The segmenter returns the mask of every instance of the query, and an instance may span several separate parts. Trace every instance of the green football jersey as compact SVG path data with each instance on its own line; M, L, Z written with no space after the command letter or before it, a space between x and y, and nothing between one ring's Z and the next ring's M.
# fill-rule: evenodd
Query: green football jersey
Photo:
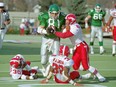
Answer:
M63 24L64 26L65 24L65 17L66 15L64 13L60 12L59 17L56 19L50 18L48 12L44 12L46 13L42 13L42 14L38 16L38 20L40 21L40 25L43 26L45 26L45 30L48 26L52 25L56 27L56 31L60 31L63 29L61 28ZM55 38L57 37L53 34L47 35L46 33L45 37L50 38Z
M102 20L106 14L107 13L103 10L102 10L99 12L97 12L93 9L94 10L90 10L88 14L89 15L91 16L91 26L95 26L100 27L102 26Z

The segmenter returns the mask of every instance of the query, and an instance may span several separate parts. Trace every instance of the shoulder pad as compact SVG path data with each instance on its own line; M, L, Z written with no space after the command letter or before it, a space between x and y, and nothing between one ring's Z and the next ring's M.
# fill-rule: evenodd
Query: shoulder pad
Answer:
M94 9L91 9L90 12L94 12Z

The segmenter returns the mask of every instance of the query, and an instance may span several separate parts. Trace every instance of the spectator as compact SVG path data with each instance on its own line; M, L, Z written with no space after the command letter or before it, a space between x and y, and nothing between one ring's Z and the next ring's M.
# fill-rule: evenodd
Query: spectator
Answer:
M10 24L10 22L9 13L5 10L5 6L3 2L0 2L0 16L1 14L0 19L0 50L2 48L2 44L5 36L5 34L8 28L8 24Z

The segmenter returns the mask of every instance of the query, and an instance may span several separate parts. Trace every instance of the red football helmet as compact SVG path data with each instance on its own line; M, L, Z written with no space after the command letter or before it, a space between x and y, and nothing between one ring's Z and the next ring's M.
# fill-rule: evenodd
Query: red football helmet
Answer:
M70 50L68 46L64 45L61 45L59 51L59 55L69 56L68 55L70 54Z
M25 59L24 58L21 54L18 54L16 55L12 58L10 62L10 66L12 66L16 68L17 68L21 65L21 61Z
M76 22L76 18L75 14L69 13L71 14L69 14L64 18L67 20L69 20L70 24L72 24Z
M20 61L18 60L11 60L10 62L10 66L13 66L14 68L18 68L20 64Z

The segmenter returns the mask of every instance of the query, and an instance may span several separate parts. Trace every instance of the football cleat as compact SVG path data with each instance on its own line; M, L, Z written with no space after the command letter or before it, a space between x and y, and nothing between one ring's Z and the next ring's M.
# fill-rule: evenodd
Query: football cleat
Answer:
M104 54L105 52L104 48L103 50L100 50L100 55Z
M116 53L112 53L112 56L115 56L116 54Z
M94 51L91 51L90 54L94 54Z
M102 77L101 77L97 79L101 82L105 82L106 80L106 78Z
M91 77L91 73L87 73L87 74L81 76L82 79L89 79Z

